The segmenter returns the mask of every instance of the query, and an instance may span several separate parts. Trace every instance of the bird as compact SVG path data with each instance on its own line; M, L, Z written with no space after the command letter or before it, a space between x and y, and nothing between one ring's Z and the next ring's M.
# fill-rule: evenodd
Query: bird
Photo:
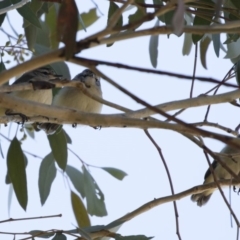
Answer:
M231 146L227 145L220 151L220 155L219 153L215 153L220 159L223 162L237 175L240 173L240 148L238 148ZM229 180L233 178L233 176L216 160L214 160L211 165L217 180ZM197 203L197 205L201 207L207 203L211 197L215 189L210 189L200 193L191 195L191 199L192 201ZM214 182L213 173L212 175L211 171L209 167L205 174L203 184L207 184L213 182Z
M91 113L101 113L102 107L102 103L94 100L83 93L80 89L72 87L62 87L53 99L52 106L60 106L65 107L79 111ZM88 91L98 97L102 97L102 93L100 79L98 76L89 69L85 69L79 74L74 77L71 81L79 81L85 84L88 89ZM39 123L39 128L45 131L49 135L54 134L61 125L52 123Z
M57 75L53 69L49 67L42 67L26 73L25 73L13 83L13 85L17 84L26 83L28 82L33 84L33 89L35 83L43 83L50 84L47 80L54 79L60 76L61 75ZM8 94L27 100L40 103L51 105L52 101L52 89L45 89L43 90L26 90L10 92ZM9 115L20 115L21 117L25 116L21 113L17 112L17 109L8 109L0 107L0 116Z

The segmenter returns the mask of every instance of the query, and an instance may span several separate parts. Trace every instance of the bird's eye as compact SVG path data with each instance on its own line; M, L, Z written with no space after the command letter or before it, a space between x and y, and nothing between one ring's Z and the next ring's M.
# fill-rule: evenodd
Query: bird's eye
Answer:
M44 75L48 75L50 73L48 71L44 71L42 72Z

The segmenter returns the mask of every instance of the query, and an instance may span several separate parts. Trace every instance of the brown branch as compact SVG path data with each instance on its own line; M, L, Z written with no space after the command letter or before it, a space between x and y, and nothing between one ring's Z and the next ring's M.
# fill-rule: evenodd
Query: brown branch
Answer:
M115 82L100 71L95 67L90 65L90 66L86 64L87 67L92 68L93 71L99 76L103 78L109 83L130 97L137 102L143 105L153 111L175 122L191 131L196 131L197 135L201 135L205 137L210 137L208 132L204 130L196 128L195 127L188 124L183 121L168 114L154 106L151 105L144 101ZM223 137L218 135L219 134L215 134L211 136L211 138L213 138L219 140L229 145L236 146L234 147L239 147L239 139L233 138L226 136Z
M151 209L165 203L172 202L178 200L179 200L190 195L200 193L204 191L217 188L217 184L215 182L204 185L199 185L186 190L174 195L166 196L161 198L157 198L149 202L144 204L138 208L131 212L115 220L109 224L107 225L114 225L114 223L118 223L122 222L123 223L130 220L139 215L150 210ZM218 183L222 186L231 186L232 184L236 185L240 185L240 181L232 180L219 180Z
M216 95L217 92L222 85L226 83L227 80L229 80L229 77L228 77L233 69L234 69L234 65L227 73L223 79L218 85L207 92L207 93L215 89L215 90L213 94L214 95ZM210 104L207 108L206 115L205 113L204 121L208 121L207 120L210 110L211 106Z
M237 137L239 135L237 131L234 130L224 126L217 124L219 123L205 122L206 121L202 122L192 123L192 125L197 126L208 126L217 128L227 132L228 133L232 134Z
M2 223L16 221L29 220L42 219L47 218L62 217L62 214L58 214L56 215L43 216L35 217L19 218L8 218L10 219L0 221L0 225Z
M196 75L197 58L198 47L198 43L195 44L195 49L194 62L193 73L192 78L192 82L190 92L190 98L194 97L193 96L193 92L194 84L196 78L195 74Z
M73 63L82 65L87 63L90 65L96 65L94 66L103 65L110 66L118 68L122 68L130 70L133 70L141 72L151 73L161 75L165 75L167 76L174 77L186 80L191 80L192 82L193 76L189 75L179 74L171 72L155 70L153 69L143 68L132 66L127 65L119 63L114 63L105 61L90 59L78 57L73 57L70 61ZM212 78L201 77L199 76L195 76L195 79L200 81L205 82L212 83L221 84L225 86L230 87L239 88L239 86L235 84L230 83L226 83Z
M169 170L166 162L161 149L153 138L148 131L149 130L144 130L145 133L149 139L155 147L157 150L159 154L163 164L166 172L167 174L168 180L169 182L172 195L174 195L174 189L171 177L170 172ZM179 239L180 240L181 240L181 237L179 227L179 220L178 222L179 215L178 213L176 201L173 201L174 210L175 214L176 224L176 233Z

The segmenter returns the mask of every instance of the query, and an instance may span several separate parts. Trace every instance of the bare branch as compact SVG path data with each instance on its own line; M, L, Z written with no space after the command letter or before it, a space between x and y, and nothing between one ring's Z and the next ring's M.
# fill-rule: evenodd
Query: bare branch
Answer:
M168 179L170 186L172 195L174 195L174 190L172 181L170 172L169 170L166 162L161 149L153 138L148 131L149 130L144 130L145 133L149 139L155 147L157 150L163 163L165 170L167 174ZM179 220L178 222L179 215L178 213L176 201L173 201L175 215L176 221L176 232L178 236L179 240L181 240L180 230L179 229Z
M192 125L197 126L208 126L217 128L227 132L228 133L232 134L237 137L239 135L237 131L224 126L220 125L217 123L207 122L206 121L202 122L192 123Z
M145 204L131 212L116 220L109 224L112 224L118 222L124 222L128 221L141 214L148 211L153 208L165 203L172 202L178 200L179 200L190 195L200 193L204 191L217 188L217 184L215 182L204 185L199 185L174 195L167 196L160 198L155 199ZM236 186L240 184L240 181L232 180L220 180L222 181L218 181L218 184L222 186L227 186L236 185Z

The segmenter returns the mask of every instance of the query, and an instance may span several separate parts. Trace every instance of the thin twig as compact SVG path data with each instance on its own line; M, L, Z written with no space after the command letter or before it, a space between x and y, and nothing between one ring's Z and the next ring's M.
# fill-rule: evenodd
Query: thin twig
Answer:
M8 218L10 219L0 221L0 225L2 223L16 221L31 220L40 219L49 218L62 217L62 214L56 214L58 215L53 215L43 216L35 217L19 218Z
M171 177L170 172L169 170L166 162L161 149L153 138L148 131L149 130L144 130L145 133L149 139L155 147L157 150L159 154L163 164L166 172L167 174L168 180L169 182L172 195L174 195L174 189ZM179 239L180 240L181 240L181 237L179 227L179 215L178 213L176 201L173 201L174 210L175 214L176 224L176 233Z
M224 126L220 125L217 123L208 122L204 121L205 122L200 122L192 123L192 125L197 126L208 126L217 128L227 132L228 133L232 134L237 137L238 136L238 132L234 130Z
M198 47L198 43L195 44L195 49L194 62L193 73L192 77L192 81L190 93L190 98L194 97L193 96L193 91L195 79L196 72L197 60Z
M207 190L218 188L216 182L212 182L212 183L200 185L191 188L174 195L167 196L160 198L158 198L144 204L138 208L127 214L115 220L106 226L112 226L110 225L116 226L115 223L122 223L128 221L141 214L148 211L153 208L166 203L175 201L191 195L203 192ZM239 185L240 181L237 181L233 179L234 180L219 180L218 183L222 186L228 186L233 184L235 185Z
M218 84L215 88L215 90L213 94L214 95L216 95L217 92L222 85L225 84L228 79L228 75L230 74L234 67L234 65L227 73L221 82L219 83ZM207 108L206 115L205 113L204 121L208 121L207 120L210 110L211 105L210 104ZM214 88L210 90L211 92Z
M189 75L179 74L172 72L163 71L145 68L138 67L132 66L127 65L119 63L114 63L105 61L90 59L78 57L74 56L70 61L73 63L80 64L84 62L90 64L88 65L92 65L92 64L96 66L101 65L105 65L114 67L118 68L122 68L132 70L143 72L156 74L161 75L165 75L170 77L174 77L186 80L191 80L192 82L193 76ZM203 77L197 76L195 76L195 79L201 81L211 83L221 84L225 86L230 87L239 88L239 86L235 84L222 82L216 79Z

